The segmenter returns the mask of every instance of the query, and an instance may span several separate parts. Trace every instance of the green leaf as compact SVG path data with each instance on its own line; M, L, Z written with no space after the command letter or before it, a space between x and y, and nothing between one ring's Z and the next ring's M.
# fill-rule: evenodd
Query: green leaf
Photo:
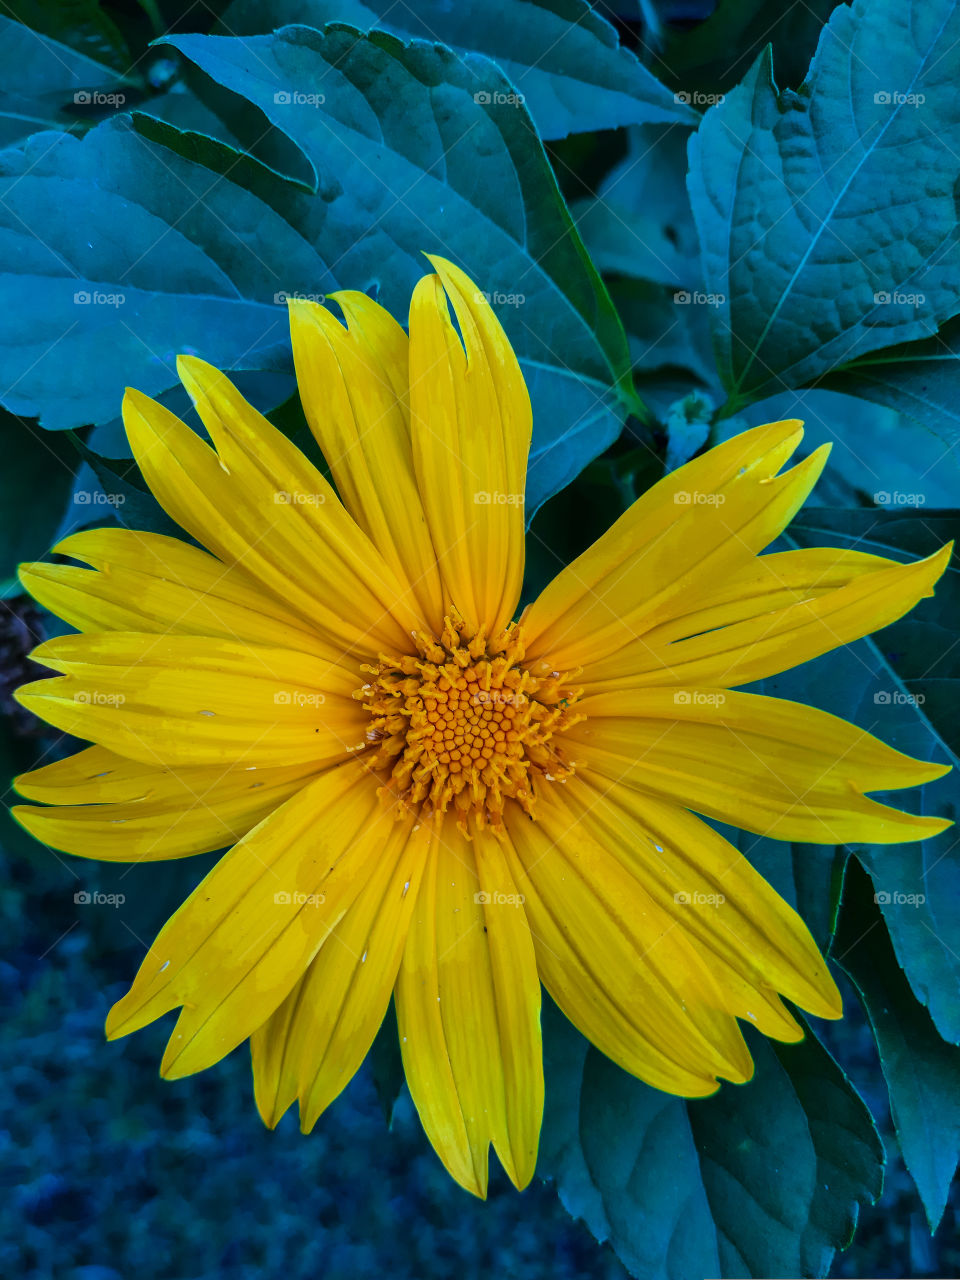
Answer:
M899 1144L907 1167L919 1191L932 1233L941 1219L960 1154L960 1048L941 1039L928 1012L917 1002L898 964L880 912L871 900L874 885L853 863L834 945L834 957L852 979L863 1001L876 1040Z
M581 1038L551 1005L544 1015L547 1095L538 1174L555 1179L562 1202L575 1217L582 1217L600 1241L608 1240L632 1275L648 1280L688 1280L692 1277L823 1276L836 1250L850 1243L860 1205L874 1201L882 1187L883 1149L868 1111L847 1078L811 1032L799 1045L783 1046L749 1035L757 1073L747 1086L724 1085L713 1098L689 1103L652 1089L622 1071Z
M223 85L248 96L302 149L319 177L315 196L214 139L183 133L148 117L107 122L81 139L41 136L0 156L0 243L14 269L1 282L0 375L11 411L41 416L42 426L60 428L113 420L126 384L158 396L176 384L175 356L187 350L231 370L291 372L284 293L322 296L340 287L372 290L403 321L412 288L427 266L421 250L435 250L457 259L492 296L517 351L534 403L535 428L528 485L528 510L561 487L618 435L628 409L639 409L630 386L626 340L612 304L582 247L526 112L515 106L477 103L475 94L509 88L490 63L419 44L405 47L388 35L298 28L265 38L181 37L174 43Z
M130 54L121 32L97 0L5 0L4 7L5 14L18 20L39 35L113 69L114 73L126 71L130 63ZM22 64L17 66L18 79L22 74Z
M890 407L922 424L953 446L960 432L960 320L955 318L946 323L936 335L927 339L886 348L843 365L829 374L820 384L824 387L869 399Z
M124 96L116 70L49 36L35 32L22 23L0 14L0 146L7 146L28 135L52 126L63 129L81 123L77 113L93 103L95 96L115 98L114 106L121 106Z
M21 592L15 574L16 566L23 561L41 558L47 554L69 504L77 463L76 453L68 440L49 435L32 424L0 410L0 428L3 438L4 459L0 474L0 511L4 512L0 532L0 597Z
M621 275L671 286L674 290L697 289L702 285L697 236L686 186L688 135L681 130L654 125L629 129L627 154L604 178L594 199L581 201L574 209L577 225L597 268L605 274Z
M766 43L773 44L775 71L779 84L797 85L804 77L821 29L839 0L806 0L802 4L782 6L772 10L767 0L721 0L708 19L685 30L674 30L669 33L662 59L669 69L671 82L690 93L695 104L697 92L708 101L719 92L731 89Z
M771 885L798 913L807 925L819 948L825 952L834 934L840 905L848 854L844 847L795 843L763 837L717 823L712 823L750 862ZM773 693L763 681L754 686L757 692Z
M491 0L482 7L451 4L446 0L419 0L415 6L383 0L234 0L224 14L219 29L237 35L263 34L289 23L320 27L333 21L368 30L374 26L400 36L445 44L460 53L482 53L495 61L525 101L542 137L555 140L571 133L649 122L696 124L697 115L663 86L629 50L620 47L615 29L584 0Z
M89 465L101 487L101 491L106 501L103 505L96 502L96 494L92 491L80 491L74 495L74 502L80 501L88 509L92 520L105 514L113 516L126 527L143 532L151 532L179 538L183 541L192 541L179 526L168 517L148 488L135 464L121 460L116 461L102 457L71 433L69 437L83 461ZM49 436L53 441L59 437Z
M707 290L726 299L711 315L719 370L730 397L727 411L780 389L808 384L840 365L890 344L928 337L958 310L960 259L956 234L955 188L960 172L960 107L951 52L960 37L960 11L951 0L857 0L834 10L801 91L776 93L769 52L760 57L742 84L708 112L691 145L690 192L701 240Z

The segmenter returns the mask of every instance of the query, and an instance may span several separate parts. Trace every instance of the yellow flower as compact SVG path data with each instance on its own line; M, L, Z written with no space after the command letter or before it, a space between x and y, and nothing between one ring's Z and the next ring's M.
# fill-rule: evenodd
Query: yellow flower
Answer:
M779 475L803 434L795 421L756 427L662 479L514 622L524 570L523 488L531 428L530 403L516 358L490 307L462 271L438 257L413 293L408 333L364 294L336 294L347 326L317 304L291 303L293 350L304 407L337 489L210 365L185 356L178 367L214 447L153 400L129 390L123 416L134 455L162 507L207 550L166 537L109 527L70 535L56 550L89 566L25 565L22 581L38 600L80 630L40 645L35 660L63 674L24 687L19 700L51 723L96 745L20 778L20 823L54 849L114 861L160 860L232 846L157 937L128 993L108 1014L107 1035L122 1036L180 1007L161 1069L171 1079L204 1069L250 1038L257 1105L271 1127L297 1099L306 1131L357 1071L394 995L406 1078L428 1135L454 1179L483 1196L490 1142L518 1188L533 1176L542 1114L540 982L574 1024L617 1064L660 1089L694 1098L753 1072L738 1018L785 1042L803 1034L779 995L820 1017L840 1017L840 996L806 927L739 852L690 811L789 841L898 842L930 836L949 824L880 805L863 793L917 785L945 773L822 711L733 689L819 655L896 619L931 591L951 552L905 566L859 552L828 549L759 555L796 513L822 471L826 449Z

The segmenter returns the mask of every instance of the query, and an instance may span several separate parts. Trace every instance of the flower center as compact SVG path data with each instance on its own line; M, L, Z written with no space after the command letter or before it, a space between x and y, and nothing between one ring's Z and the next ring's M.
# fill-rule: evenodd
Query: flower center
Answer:
M504 806L511 799L533 818L538 785L544 782L564 781L574 771L557 744L556 735L585 717L571 710L583 690L567 685L571 674L551 670L549 662L523 667L524 647L521 626L512 623L499 636L488 639L483 632L466 638L461 618L446 618L444 630L438 640L414 634L417 655L381 656L378 665L362 667L374 678L353 696L366 703L373 719L368 734L371 769L390 771L380 794L396 806L398 813L456 810L458 827L469 837L473 827L502 834Z

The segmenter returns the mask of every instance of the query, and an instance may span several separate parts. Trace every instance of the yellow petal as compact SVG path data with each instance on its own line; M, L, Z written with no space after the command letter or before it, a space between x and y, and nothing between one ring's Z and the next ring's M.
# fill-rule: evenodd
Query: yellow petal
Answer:
M292 612L236 567L230 567L196 547L172 538L117 528L101 528L71 534L52 550L90 564L93 570L66 565L39 563L20 565L20 581L36 600L81 631L171 632L212 636L302 650L336 659L342 650L325 644L317 632L304 625Z
M715 1091L718 1076L741 1082L751 1077L752 1063L730 1007L730 1000L689 938L640 881L622 867L611 853L580 825L571 797L580 784L575 777L565 786L544 789L539 795L536 822L511 809L506 822L514 851L513 869L534 937L539 968L545 986L564 1013L596 1046L626 1069L659 1089L685 1096L704 1096Z
M61 678L38 680L15 691L17 700L56 727L144 763L163 765L227 765L234 763L283 766L339 759L364 744L370 718L351 695L359 679L354 673L303 653L204 637L110 633L65 635L45 642L32 655L35 661L66 674Z
M671 800L687 808L764 836L823 844L892 843L929 838L950 826L950 820L912 815L866 798L865 793L916 786L943 776L951 767L919 761L900 753L863 730L826 712L785 700L747 693L694 688L678 689L623 690L586 697L579 706L588 718L567 733L567 755L608 778Z
M546 658L559 670L595 663L617 652L677 611L677 602L685 602L703 587L737 570L781 532L813 488L830 450L826 446L781 476L776 474L803 437L798 423L786 422L749 430L675 471L643 495L598 541L559 574L524 614L528 659Z
M462 271L440 257L429 258L439 274L423 277L415 288L410 307L410 410L414 461L425 513L438 559L446 601L456 606L471 629L485 628L489 634L500 630L513 616L521 589L524 559L524 485L532 422L529 397L510 343L486 299ZM450 319L447 298L451 301L461 331L459 336Z
M397 1014L406 1080L427 1134L451 1175L468 1190L481 1197L486 1196L488 1148L491 1141L510 1179L522 1189L534 1173L543 1104L542 1056L539 1025L540 991L533 945L522 903L498 842L486 832L470 843L460 837L452 820L446 821L435 838L408 935L396 989Z
M172 769L146 765L119 756L100 747L90 747L73 756L18 777L13 785L25 797L44 802L51 807L14 806L11 814L37 839L53 848L75 855L113 861L143 861L167 859L215 850L232 844L302 787L314 773L315 765L260 769L250 766L207 766Z
M214 1064L254 1032L280 1005L357 896L394 824L391 816L376 797L374 779L358 761L322 773L233 847L219 862L159 933L128 993L111 1010L105 1028L110 1039L133 1032L180 1005L183 1009L168 1043L161 1070L168 1078L178 1078Z
M264 1122L272 1128L298 1096L301 1104L301 1125L305 1132L311 1129L322 1112L350 1081L367 1053L387 1011L429 847L429 828L424 823L414 832L412 818L384 833L381 850L357 898L321 947L311 966L269 1020L250 1037L256 1102Z
M859 553L828 548L758 557L743 572L692 598L693 609L656 627L610 657L590 666L583 686L591 693L654 685L710 685L725 687L753 682L809 660L890 624L911 610L920 599L933 594L934 585L949 564L952 542L929 558L906 565Z
M163 406L130 389L123 400L124 423L134 456L155 496L171 517L225 563L239 566L265 590L333 644L371 656L404 643L420 617L403 604L403 590L374 547L345 512L328 483L295 447L249 406L222 375L202 362L181 360L177 366L218 449L217 453Z
M321 447L345 506L401 582L410 586L422 613L437 633L442 630L444 601L436 559L415 477L407 402L408 338L387 311L362 293L344 292L331 295L343 311L349 325L345 328L324 306L309 302L290 302L291 335L299 390L307 422Z
M740 978L737 1012L769 1036L800 1039L799 1028L792 1018L786 1019L778 1000L770 1010L756 1005L777 991L817 1017L834 1018L841 1016L841 999L826 964L803 921L750 864L738 850L705 823L678 806L581 770L577 775L584 785L569 792L569 805L578 822L635 877L699 949L727 990ZM779 1016L782 1028L765 1023L771 1011Z

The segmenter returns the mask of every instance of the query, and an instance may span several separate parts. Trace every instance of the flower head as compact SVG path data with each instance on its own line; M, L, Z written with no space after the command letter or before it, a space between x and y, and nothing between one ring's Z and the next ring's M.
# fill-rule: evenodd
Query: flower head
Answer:
M113 527L71 534L55 550L87 565L28 564L21 575L32 595L79 630L41 645L34 658L59 673L19 691L27 708L95 745L19 778L19 821L54 849L107 860L160 860L232 846L158 935L129 991L109 1013L108 1035L124 1035L179 1007L161 1070L173 1078L206 1068L250 1038L257 1105L270 1126L297 1100L306 1130L356 1073L394 996L407 1081L429 1137L455 1179L484 1195L490 1143L518 1187L533 1176L543 1103L539 1012L541 981L574 1024L619 1065L660 1089L695 1098L752 1075L740 1019L783 1041L803 1035L780 996L821 1017L840 1016L840 995L803 921L699 814L782 839L827 843L919 840L948 825L875 802L866 793L922 784L946 770L905 756L839 718L798 704L735 690L893 622L933 589L950 549L910 566L834 548L760 555L792 518L819 477L825 449L783 472L803 433L795 421L757 427L700 456L650 489L515 621L524 570L523 485L532 424L529 399L515 356L490 306L463 272L439 258L411 299L409 334L364 294L335 294L346 323L318 304L291 303L293 350L305 413L331 471L333 485L210 365L184 357L178 367L212 444L144 394L128 391L123 416L133 452L159 503L199 545Z

